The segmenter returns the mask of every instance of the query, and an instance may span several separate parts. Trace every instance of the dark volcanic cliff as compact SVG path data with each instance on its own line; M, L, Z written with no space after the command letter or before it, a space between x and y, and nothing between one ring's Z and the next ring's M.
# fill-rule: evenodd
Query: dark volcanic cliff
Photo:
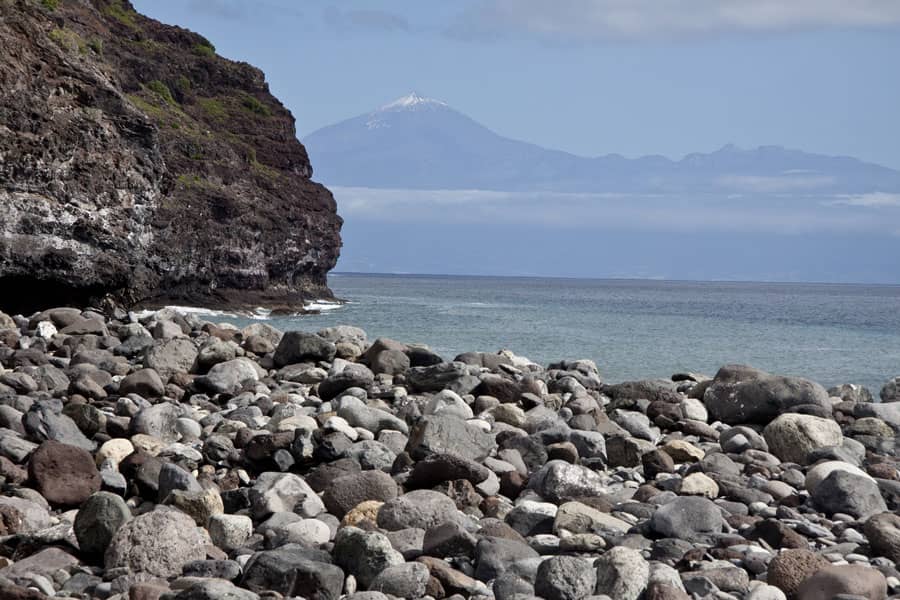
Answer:
M126 0L0 0L0 310L32 310L43 305L78 304L107 297L126 304L176 302L217 306L296 305L305 298L330 296L325 277L339 256L341 220L329 190L311 180L312 170L306 151L296 138L293 115L270 93L261 70L217 56L209 41L197 34L143 17Z

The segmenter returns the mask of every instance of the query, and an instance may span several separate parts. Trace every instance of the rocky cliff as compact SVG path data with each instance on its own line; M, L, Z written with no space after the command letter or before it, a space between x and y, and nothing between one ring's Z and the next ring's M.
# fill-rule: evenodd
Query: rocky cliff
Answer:
M293 115L270 93L262 72L250 65L223 59L205 37L140 16L126 0L0 0L0 205L0 309L36 309L42 305L81 304L107 298L129 305L173 302L215 306L296 305L307 298L331 296L325 281L339 254L341 221L331 192L311 180L312 170L306 151L296 138Z

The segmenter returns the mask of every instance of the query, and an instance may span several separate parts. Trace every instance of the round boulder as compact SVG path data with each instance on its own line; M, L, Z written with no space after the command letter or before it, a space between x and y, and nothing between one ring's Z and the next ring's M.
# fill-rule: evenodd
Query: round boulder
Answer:
M90 496L79 509L74 520L73 528L81 550L91 554L104 554L114 535L123 524L131 518L131 511L121 497L115 494L101 491Z
M368 500L387 501L397 497L397 486L393 479L384 471L368 470L336 478L323 493L323 501L329 512L340 518L360 503Z
M657 533L665 537L676 538L689 541L699 541L709 534L722 532L724 521L721 511L718 506L709 499L697 496L677 498L668 503L663 505L656 510L650 520L650 528Z
M710 419L733 425L756 423L767 424L779 415L795 406L806 405L817 406L830 411L831 407L827 391L819 384L802 378L774 376L760 372L732 373L733 377L720 371L713 383L704 393L703 401L709 413ZM746 378L735 382L734 377Z
M546 600L577 600L593 595L597 580L597 572L590 562L576 556L554 556L540 563L535 581L535 593Z
M394 597L412 599L421 598L426 595L426 590L430 576L430 571L426 565L418 562L411 562L388 567L383 570L375 577L370 585L369 590L383 593Z
M107 569L125 567L134 572L140 572L164 578L174 577L182 574L182 568L185 563L206 558L206 545L211 543L205 530L196 526L192 518L179 510L165 507L158 507L152 511L129 520L116 531L105 554L105 565Z
M829 474L815 489L811 494L811 498L816 506L821 510L830 515L837 513L849 514L860 519L865 519L876 514L887 511L887 507L884 499L881 495L878 485L869 476L862 477L841 470L837 470Z
M612 548L600 557L596 562L597 571L596 594L605 594L618 600L636 600L641 597L648 585L650 574L649 564L637 550L621 546L617 546Z
M833 446L840 446L843 441L843 437L840 426L833 420L803 414L787 413L781 415L767 425L764 431L764 436L769 447L771 453L783 461L801 464L806 464L808 454L816 449Z
M864 530L872 549L880 555L888 558L896 563L900 562L900 515L890 512L885 512L871 517L865 524Z
M771 560L768 566L767 578L768 583L782 590L788 597L793 597L802 582L818 571L830 565L829 561L820 555L805 549L793 549L782 551Z
M812 494L818 485L834 471L842 471L862 477L871 478L865 471L849 463L836 460L820 462L808 470L804 483L805 489Z
M50 504L66 506L78 506L94 493L100 490L101 478L91 454L84 449L54 441L46 441L33 453L28 466L29 476L35 487Z
M382 528L392 531L414 527L426 530L437 525L457 520L457 505L447 496L439 492L428 490L415 490L388 501L380 508L377 518L377 524Z

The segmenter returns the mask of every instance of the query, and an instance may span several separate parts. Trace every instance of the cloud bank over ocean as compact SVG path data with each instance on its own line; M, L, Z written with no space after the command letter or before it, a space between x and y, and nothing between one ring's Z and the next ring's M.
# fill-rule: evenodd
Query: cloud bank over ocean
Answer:
M645 231L774 233L782 235L820 233L895 235L900 228L900 194L880 193L826 197L816 195L778 194L697 194L688 196L602 193L507 192L476 190L425 190L334 187L333 192L345 218L389 222L462 224L489 223L511 225L542 225L550 228L603 230L607 229Z

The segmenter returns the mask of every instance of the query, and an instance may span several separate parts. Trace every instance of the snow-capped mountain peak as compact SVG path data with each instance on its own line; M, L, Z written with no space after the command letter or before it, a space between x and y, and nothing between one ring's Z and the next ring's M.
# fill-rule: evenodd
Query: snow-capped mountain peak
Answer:
M405 109L413 109L423 107L427 107L448 106L445 102L431 98L421 96L415 92L411 93L395 100L381 107L381 111Z

